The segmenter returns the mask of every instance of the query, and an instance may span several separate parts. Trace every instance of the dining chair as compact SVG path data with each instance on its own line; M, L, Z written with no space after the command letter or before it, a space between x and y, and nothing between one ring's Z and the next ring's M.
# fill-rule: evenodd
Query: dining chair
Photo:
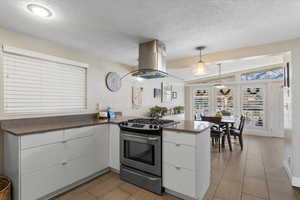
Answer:
M241 115L239 127L238 128L232 127L230 129L230 134L236 138L237 137L239 138L239 142L241 147L241 150L243 150L243 132L245 123L245 119L246 119L244 115Z
M222 138L224 137L224 129L220 126L222 126L221 120L223 119L220 117L210 117L202 116L202 121L206 121L214 124L216 124L212 126L210 130L210 136L212 140L212 144L214 147L215 143L217 143L219 148L219 152L221 152L221 139L224 141Z

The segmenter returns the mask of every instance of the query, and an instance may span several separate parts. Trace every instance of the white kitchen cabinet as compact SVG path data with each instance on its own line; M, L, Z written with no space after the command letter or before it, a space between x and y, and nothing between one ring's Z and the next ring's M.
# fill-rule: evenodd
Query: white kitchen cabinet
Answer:
M67 185L66 171L64 166L60 164L57 164L57 165L42 169L33 173L23 174L21 176L21 182L20 187L21 191L21 195L19 199L24 200L34 200L44 196L61 188L66 185ZM12 199L16 199L15 197Z
M120 129L118 125L116 124L110 124L109 127L109 150L110 148L109 157L109 166L113 169L118 172L120 169Z
M34 134L21 137L21 149L25 149L34 147L39 146L56 143L60 142L64 140L64 136L63 131L59 130L61 131L54 131L48 132L41 134Z
M100 126L95 126L95 136L94 134L96 144L95 147L96 147L95 154L95 159L97 167L97 171L100 171L109 167L109 135L110 137L109 130L109 125L102 125Z
M163 153L164 162L167 163L172 163L174 166L178 166L183 168L187 168L193 170L195 170L195 163L196 161L194 157L190 155L195 155L195 147L186 145L172 143L170 142L164 142L163 145L164 150Z
M192 197L196 197L196 189L195 185L196 181L195 182L196 176L195 171L181 167L175 165L167 164L169 163L164 163L163 165L163 169L164 173L163 174L164 182L164 186L171 190L175 191L182 194Z
M163 185L166 189L166 192L170 193L185 199L191 198L199 200L203 198L208 188L210 181L210 138L209 127L205 131L196 134L184 132L163 130Z
M6 133L4 137L4 152L5 162L4 167L5 175L11 178L13 183L13 200L32 200L41 198L57 192L65 187L69 187L79 181L83 181L89 177L95 175L108 168L109 164L109 133L108 124L103 125L68 129L64 130L33 134L31 135L17 136Z
M65 155L63 155L64 149L64 144L60 142L60 143L51 144L23 150L20 151L21 165L21 172L22 174L26 174L30 173L56 165L61 164L61 161L64 159Z

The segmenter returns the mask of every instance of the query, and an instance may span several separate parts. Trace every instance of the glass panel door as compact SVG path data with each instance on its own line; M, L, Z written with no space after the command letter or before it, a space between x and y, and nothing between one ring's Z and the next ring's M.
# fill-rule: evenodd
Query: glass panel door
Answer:
M229 88L217 89L216 87L215 92L216 96L215 97L215 106L216 112L220 112L224 115L233 115L234 113L234 97L233 88Z
M242 114L246 116L246 123L245 125L249 128L264 128L265 126L265 111L264 107L265 101L265 89L264 85L258 85L254 86L244 86L242 89L242 102L241 100L242 106Z
M194 120L201 120L201 115L204 115L208 113L209 111L209 93L208 89L194 89L193 92L193 99L192 97L193 105L193 112Z

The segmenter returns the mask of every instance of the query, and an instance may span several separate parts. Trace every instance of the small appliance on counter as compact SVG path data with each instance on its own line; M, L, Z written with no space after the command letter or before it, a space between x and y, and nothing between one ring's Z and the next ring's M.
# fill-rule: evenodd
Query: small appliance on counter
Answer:
M106 110L102 110L97 113L97 118L100 119L105 120L103 119L108 119L108 112Z

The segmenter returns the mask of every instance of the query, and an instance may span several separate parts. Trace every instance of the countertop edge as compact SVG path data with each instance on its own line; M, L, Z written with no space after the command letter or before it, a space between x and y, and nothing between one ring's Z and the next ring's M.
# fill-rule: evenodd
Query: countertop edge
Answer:
M32 131L28 132L18 133L15 132L10 130L11 129L1 128L1 129L3 133L8 133L16 136L20 136L36 134L48 132L52 132L62 130L76 128L86 127L91 126L103 125L108 124L116 124L116 125L120 123L121 122L98 122L100 123L95 123L78 125L74 125L58 128L53 128L45 130L40 130Z
M22 131L18 132L13 131L9 128L1 128L1 131L4 133L8 133L17 136L22 136L36 134L56 131L68 129L85 127L92 126L102 125L109 124L116 124L116 125L122 122L127 120L121 120L119 121L113 121L93 122L89 123L83 124L85 123L78 125L68 125L60 127L44 129L40 129L21 132ZM164 130L171 131L183 132L193 134L198 134L203 132L212 126L208 126L200 130L198 128L197 130L187 129L176 127L165 127L161 128Z
M198 134L203 132L210 128L211 127L210 125L208 126L207 127L200 130L194 130L184 129L173 127L163 127L163 130L174 131L179 131L192 134Z

